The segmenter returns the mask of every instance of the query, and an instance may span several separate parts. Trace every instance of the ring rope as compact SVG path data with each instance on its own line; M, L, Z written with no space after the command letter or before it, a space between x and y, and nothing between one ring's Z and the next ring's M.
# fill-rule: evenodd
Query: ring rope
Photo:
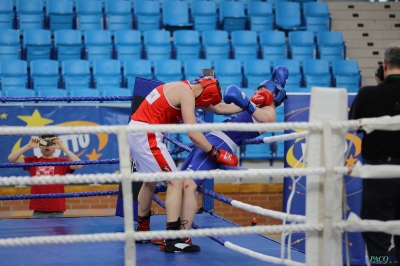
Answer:
M284 260L271 256L266 255L258 252L255 252L249 249L245 248L242 247L232 243L232 242L224 240L223 238L216 236L208 236L209 238L223 246L227 248L235 251L242 254L267 262L275 264L293 266L305 266L305 264L292 261L293 260ZM154 196L153 195L153 200L165 209L165 203L161 201L158 197ZM193 228L197 230L202 228L204 227L199 226L193 222L192 227Z
M255 213L265 216L268 216L273 218L282 220L286 219L288 221L303 223L305 222L305 217L300 215L295 215L267 209L245 203L235 200L231 198L224 197L224 196L212 191L199 187L197 190L205 195L213 197L213 198L225 203L244 210Z
M46 162L26 163L4 163L0 164L0 168L9 168L26 167L47 166L59 166L78 165L82 165L103 164L119 164L119 159L105 159L101 160L94 160L88 161L90 160L78 161L57 162Z
M64 193L60 193L38 194L32 194L20 195L4 196L0 196L0 201L15 200L39 199L56 198L69 198L82 197L101 196L110 195L114 195L118 194L118 190L111 190L107 191L86 192Z
M252 226L235 228L209 228L193 230L163 231L158 231L135 232L134 235L135 240L149 240L155 238L170 238L193 237L198 237L212 235L235 235L254 234L277 233L288 231L320 231L324 228L322 223L318 223L314 224L277 225ZM30 245L53 244L62 244L84 242L98 242L121 241L125 241L127 237L125 233L98 233L94 234L69 235L47 236L22 237L12 238L8 238L0 239L0 246L23 246Z
M239 131L272 131L296 129L322 130L324 125L318 122L309 123L307 122L288 122L284 123L263 123L244 125L241 123L226 123L204 124L193 124L163 125L143 125L139 127L133 126L106 126L62 127L58 126L40 127L23 127L13 126L0 128L0 135L42 134L60 134L105 133L117 133L121 130L125 130L130 133L139 132L171 132L175 133L184 132L200 132L216 130ZM353 120L338 122L333 122L329 123L332 129L342 129L346 128L353 129L358 129L361 127L368 130L369 132L375 129L381 129L394 131L400 129L400 115L392 117L368 118L357 120Z
M0 97L0 102L4 103L9 102L22 102L41 101L56 102L60 101L61 102L82 101L131 101L133 98L133 96L87 96L71 97L67 96L63 97L43 97L37 96L35 97Z
M239 178L250 178L270 176L283 177L293 175L299 176L312 175L321 175L325 173L325 169L322 167L314 167L316 168L293 169L252 169L248 171L242 171L230 170L222 171L216 170L189 172L190 171L143 173L138 172L129 174L126 178L127 181L141 181L150 182L170 180L197 179L228 178L226 179ZM69 184L78 183L76 184L99 182L97 183L118 182L122 181L122 174L110 173L106 173L102 174L87 174L68 176L70 175L63 176L55 175L53 176L45 175L32 178L29 176L23 176L19 177L15 176L7 177L0 177L0 185L4 186L21 185L44 184ZM339 174L348 174L348 167L335 167L335 172Z

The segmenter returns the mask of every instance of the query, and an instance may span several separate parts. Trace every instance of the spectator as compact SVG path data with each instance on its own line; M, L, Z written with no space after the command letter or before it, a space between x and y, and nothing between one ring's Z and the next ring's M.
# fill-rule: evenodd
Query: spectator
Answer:
M80 161L79 157L78 157L66 147L62 144L61 140L53 135L43 135L39 138L32 138L27 145L13 152L8 156L8 160L13 163L34 163L38 162L43 163L73 161ZM33 210L32 218L54 218L63 217L66 210L65 198L55 198L51 199L34 199L30 200L29 210ZM30 172L30 176L47 175L61 175L72 174L77 169L82 168L82 165L72 165L68 166L46 166L24 167L23 169ZM64 193L64 184L50 184L46 185L31 185L31 194ZM28 150L39 147L42 153L42 157L32 156L22 158L21 156ZM54 157L54 149L58 149L64 152L70 158L64 158Z

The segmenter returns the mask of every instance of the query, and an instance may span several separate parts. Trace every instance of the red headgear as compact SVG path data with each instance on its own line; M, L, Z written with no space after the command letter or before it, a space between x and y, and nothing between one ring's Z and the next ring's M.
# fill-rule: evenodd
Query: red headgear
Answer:
M195 99L195 105L198 106L216 105L222 101L222 97L221 90L218 80L213 77L209 76L206 76L201 78L197 81L197 85L199 83L202 85L203 89L202 93Z

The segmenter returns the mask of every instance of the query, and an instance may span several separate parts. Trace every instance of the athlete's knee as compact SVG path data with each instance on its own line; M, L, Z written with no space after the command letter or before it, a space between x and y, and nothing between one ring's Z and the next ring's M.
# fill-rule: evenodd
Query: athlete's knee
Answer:
M184 180L183 188L183 192L186 193L194 193L197 189L197 184L192 180Z

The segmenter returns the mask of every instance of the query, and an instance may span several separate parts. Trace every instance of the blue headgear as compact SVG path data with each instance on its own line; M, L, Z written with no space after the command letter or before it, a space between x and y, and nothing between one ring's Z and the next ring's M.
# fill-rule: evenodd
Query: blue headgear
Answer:
M287 99L286 92L284 89L289 73L288 69L284 66L278 66L273 69L271 80L266 80L261 83L258 87L258 89L262 87L264 87L271 92L274 96L274 100L275 106L277 106L281 105L284 100Z

